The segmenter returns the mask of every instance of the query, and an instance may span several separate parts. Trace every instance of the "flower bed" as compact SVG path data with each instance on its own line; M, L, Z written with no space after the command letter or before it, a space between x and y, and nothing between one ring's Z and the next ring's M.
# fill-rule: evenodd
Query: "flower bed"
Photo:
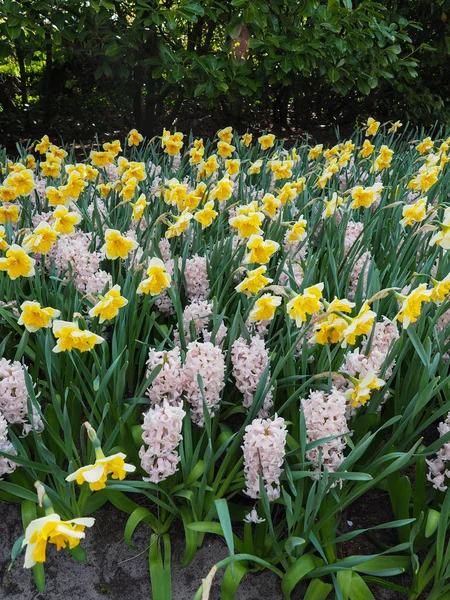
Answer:
M450 564L450 547L446 541L450 505L447 478L450 474L450 397L448 359L450 344L450 225L448 153L450 141L439 131L422 140L398 122L381 125L372 119L350 139L328 149L302 144L288 150L271 133L257 138L221 129L216 140L205 141L165 131L160 138L146 140L134 129L124 141L107 142L83 157L74 147L57 147L46 136L38 143L18 149L21 156L12 163L3 152L0 191L0 500L21 502L24 534L12 547L12 561L25 549L24 567L33 569L38 589L43 590L47 545L70 552L75 560L86 560L83 541L95 526L95 512L107 502L130 515L123 536L128 543L139 524L151 527L149 559L153 598L171 598L170 531L174 520L183 523L186 545L182 565L189 565L207 532L224 537L230 556L216 565L225 569L222 598L233 598L244 573L268 568L280 578L281 594L288 599L299 582L308 582L305 598L373 598L372 586L383 586L413 600L426 590L432 600L450 595L445 576ZM381 489L389 496L390 515L366 528L341 533L340 514ZM344 548L357 536L368 536L378 552L349 556ZM207 598L214 570L205 576L195 598ZM396 542L386 545L382 531L393 531ZM408 587L390 578L407 572Z

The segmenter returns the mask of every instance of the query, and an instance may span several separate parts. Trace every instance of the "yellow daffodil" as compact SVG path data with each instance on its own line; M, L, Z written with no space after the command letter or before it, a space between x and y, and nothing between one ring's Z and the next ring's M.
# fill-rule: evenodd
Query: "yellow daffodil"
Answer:
M141 194L138 199L135 203L129 203L132 207L133 211L132 218L135 221L139 221L143 216L145 209L146 208L148 204L145 198L144 194Z
M6 257L0 259L0 271L6 271L10 279L14 280L20 277L30 277L34 276L35 272L34 266L36 261L27 255L24 249L13 243L6 252Z
M211 225L211 224L218 214L218 212L214 210L214 201L210 199L204 206L204 208L198 211L194 215L194 219L201 224L203 229Z
M270 217L274 217L282 204L280 199L276 198L273 194L267 192L261 200L262 205L261 208L261 212L266 215Z
M44 254L48 252L57 240L58 234L54 228L46 221L41 221L39 224L31 234L25 236L23 243L24 248L29 252L35 252Z
M175 156L179 154L181 149L183 146L183 133L179 132L172 134L164 129L162 139L162 145L164 152L171 156Z
M75 212L71 212L64 206L58 205L53 213L53 216L55 220L54 225L54 230L60 235L68 235L74 232L77 224L79 224L81 220L81 215Z
M335 297L333 301L330 303L325 302L325 305L327 312L341 312L350 313L356 304L346 299L340 299Z
M302 323L306 321L307 315L311 315L319 311L322 307L320 300L322 297L322 292L324 287L324 283L319 283L304 290L303 294L297 295L291 299L287 305L287 311L289 315L296 323L297 327L300 327Z
M135 250L138 246L138 243L134 240L128 237L121 235L120 231L111 229L107 229L105 233L105 243L100 250L102 251L108 259L113 260L120 258L125 259L131 251Z
M127 163L126 167L122 174L121 179L123 183L127 183L131 179L133 178L140 182L145 180L147 176L145 165L145 163L141 162L132 161Z
M308 161L316 160L322 153L323 151L323 144L318 144L309 150L308 157Z
M110 152L114 157L118 155L122 150L121 144L119 140L115 140L112 142L107 142L103 144L103 148L106 152Z
M41 154L46 154L49 150L51 143L48 136L44 135L40 141L35 147L36 151L40 153Z
M293 224L289 226L289 230L286 236L286 241L291 242L298 242L303 241L306 237L306 233L307 221L303 218L302 214L297 221Z
M171 224L165 234L166 239L171 239L171 238L180 236L182 233L188 229L190 220L193 218L193 214L188 211L186 208L179 216L175 217L175 223Z
M90 165L85 165L85 174L84 176L87 181L95 181L99 174L99 171Z
M354 388L347 391L346 396L351 402L352 407L358 407L366 404L369 399L372 390L379 390L385 383L385 381L377 377L375 373L369 371L368 373L359 375L359 379L351 378Z
M6 240L6 236L5 229L4 227L0 225L0 251L2 251L6 250L9 246Z
M440 167L436 166L432 167L428 167L425 165L419 169L419 173L408 183L408 188L421 191L426 193L438 180L438 176L440 171Z
M217 151L220 157L227 158L235 151L235 147L232 145L224 141L220 141L217 145Z
M394 133L404 125L400 122L402 121L395 121L388 130L388 133Z
M218 168L217 156L213 153L208 159L201 162L199 166L198 177L197 175L198 180L210 176L216 172Z
M5 224L8 222L15 223L18 221L20 210L18 206L9 204L4 204L0 206L0 223Z
M264 294L259 298L257 299L249 315L249 322L263 321L267 321L273 319L277 307L281 304L282 300L281 297L268 294Z
M445 209L443 221L439 225L439 229L432 237L430 241L430 245L437 245L441 247L445 250L450 250L450 207Z
M60 316L60 311L49 307L43 309L38 301L25 301L21 306L22 312L18 321L18 325L24 325L27 330L31 332L35 332L40 329L45 328L49 328L52 324L51 320Z
M380 124L381 123L377 121L371 117L370 117L367 122L366 136L370 136L375 135L378 131Z
M260 227L264 219L264 215L258 211L251 211L246 214L238 209L238 215L229 219L230 226L238 231L240 238L246 239L252 235L258 235L262 233L262 231Z
M64 187L65 195L75 200L78 199L80 195L88 185L82 178L79 172L75 170L69 176L68 182Z
M229 159L225 161L225 167L229 176L237 175L239 173L240 167L240 163L241 163L240 159Z
M406 329L411 323L415 323L420 315L423 303L429 303L432 299L432 290L427 290L427 284L421 284L406 296L401 294L396 294L396 296L402 303L400 310L396 318L403 324L403 328Z
M217 182L217 184L211 189L210 196L211 199L217 199L221 202L228 200L232 196L233 188L233 182L228 178L226 177Z
M229 126L221 130L219 130L217 134L220 140L230 144L233 138L233 131L231 126Z
M276 180L289 178L292 176L293 160L273 160L269 162L268 166L274 175L275 179Z
M100 297L99 301L89 312L89 316L93 318L98 316L100 324L107 320L111 320L116 317L120 309L128 304L128 300L120 295L121 287L117 284L106 293L104 297Z
M379 155L378 156L372 165L371 172L379 172L389 167L390 167L393 154L394 154L393 150L389 149L387 145L382 145L379 151Z
M108 475L111 475L112 479L123 480L127 474L135 471L136 467L125 462L126 455L121 452L116 454L99 458L92 464L84 466L68 476L65 480L69 482L76 481L80 486L86 481L92 491L97 491L105 488Z
M96 166L103 167L114 163L114 156L111 152L107 151L91 151L90 156L91 162Z
M65 188L62 186L58 188L51 186L47 187L45 192L49 205L56 207L60 205L68 206L71 201L66 192Z
M143 136L135 129L133 129L129 132L128 137L128 145L131 146L136 146L140 144L143 140Z
M421 142L417 145L416 149L420 154L424 154L429 152L433 149L434 143L430 137L427 137Z
M377 314L370 310L369 304L365 303L356 317L349 319L351 321L343 333L343 338L342 347L355 344L356 338L362 335L366 335L370 332Z
M85 537L84 531L86 527L93 527L95 519L90 517L78 518L67 521L63 521L57 513L53 512L45 516L35 519L30 522L25 531L25 535L22 544L22 548L26 548L24 564L24 568L31 568L38 563L43 563L46 559L46 549L48 543L56 545L58 551L63 548L67 548L72 549L79 545L80 541Z
M267 271L267 269L264 265L258 268L251 271L247 271L247 275L242 282L235 287L236 291L241 292L249 296L253 294L257 294L273 280L268 278L264 275Z
M329 218L334 215L338 207L344 203L344 199L342 197L338 196L337 192L333 192L331 200L324 200L325 207L322 213L322 218L324 219Z
M399 221L402 227L411 226L422 221L426 218L427 198L423 197L418 200L412 205L405 205L402 210L402 214L403 218Z
M372 204L380 199L383 186L381 183L376 183L372 186L368 187L356 186L352 191L351 196L353 200L349 206L352 209L356 209L362 207L369 208Z
M24 170L17 172L12 173L4 180L3 185L14 190L18 196L28 196L32 192L35 187L33 176L33 172L29 169L24 169Z
M122 187L120 194L124 201L127 202L134 198L138 183L136 178L132 178L128 179L124 185Z
M62 160L67 156L67 152L63 149L53 144L49 146L49 152L54 156Z
M161 293L165 289L169 288L171 284L171 277L166 268L162 260L156 257L150 260L147 271L147 278L142 281L139 285L137 291L138 294L149 294L153 296Z
M267 264L270 260L271 256L278 250L280 246L278 243L271 240L264 240L261 235L253 235L248 239L247 248L249 251L244 260L245 263Z
M203 159L204 153L204 149L202 148L196 149L198 148L192 148L189 152L190 157L190 161L189 161L191 165L200 164Z
M9 187L2 185L0 187L0 201L8 203L8 202L12 202L16 200L18 196L17 192L11 187Z
M310 339L310 343L317 343L323 345L330 343L335 344L341 342L343 339L343 334L348 325L346 320L338 315L334 314L329 314L324 320L319 322L314 325L314 334Z
M360 150L360 155L362 158L366 158L370 156L373 152L375 148L375 147L369 140L365 140L362 147L361 152Z
M448 274L443 280L439 281L432 279L433 284L434 286L431 291L431 300L439 305L441 303L446 300L450 293L450 274Z
M252 134L246 133L242 135L241 140L241 144L247 147L249 146L252 141Z
M250 165L250 166L247 172L248 175L258 174L261 172L262 164L263 166L263 162L260 158Z
M172 178L171 180L167 181L165 190L163 196L166 203L171 206L176 206L180 207L181 203L185 200L188 192L188 188L187 184L183 184L179 182L176 178Z
M54 354L67 351L70 352L75 349L81 352L89 351L93 349L95 345L102 343L105 339L93 333L86 330L81 330L76 323L59 320L55 320L53 323L53 334L57 340L57 344L53 349Z
M267 134L262 136L261 136L257 139L261 147L261 149L266 150L274 145L275 137L273 134Z

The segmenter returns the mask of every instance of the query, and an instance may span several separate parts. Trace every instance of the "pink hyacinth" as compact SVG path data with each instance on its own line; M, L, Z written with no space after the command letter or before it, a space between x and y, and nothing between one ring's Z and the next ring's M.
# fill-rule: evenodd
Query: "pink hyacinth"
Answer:
M16 452L8 438L8 430L7 421L0 411L0 450L4 452L12 455L16 455ZM0 480L3 480L3 475L11 473L15 470L17 465L9 459L6 458L0 455Z
M450 477L450 442L447 442L440 448L436 454L436 459L426 460L429 468L427 478L433 485L433 487L441 491L446 491L448 486L447 486L446 482ZM450 413L448 413L445 421L439 423L438 428L440 437L444 436L446 433L450 432Z
M294 289L299 289L303 282L304 278L304 274L303 270L301 266L298 262L294 262L287 259L285 262L283 270L280 275L279 279L278 284L282 286L286 286L290 287Z
M159 241L158 246L161 256L162 261L166 264L171 258L171 249L169 240L163 238Z
M118 180L119 178L119 174L117 166L114 164L109 164L104 167L104 169L105 173L109 182L114 182Z
M207 272L207 262L205 257L195 255L191 258L186 260L184 274L186 285L186 289L188 300L192 302L193 301L205 300L209 294L210 288Z
M365 375L370 372L379 375L388 355L389 351L393 344L399 337L397 324L384 316L382 321L376 323L368 336L364 336L361 345L361 349L356 349L346 354L344 363L340 370L354 377L358 377L360 374ZM389 379L395 365L395 360L388 365L383 375L385 379ZM367 353L369 342L371 340L370 350Z
M152 372L157 366L162 365L161 370L149 386L146 393L152 404L160 404L166 402L170 405L177 405L182 393L182 372L180 350L176 347L169 351L160 351L158 352L153 349L149 351L146 376L149 377Z
M193 326L196 337L198 338L203 329L208 329L210 321L213 315L212 304L202 300L199 301L194 301L185 307L183 314L183 329L185 336L187 342L191 341L191 326ZM174 333L174 338L176 343L179 343L179 332L177 329Z
M284 461L287 431L284 419L275 415L274 420L256 418L246 428L243 440L244 468L246 487L245 493L255 499L260 497L259 477L261 475L269 501L277 499L280 495L280 477L283 470L282 466Z
M244 397L243 401L243 405L246 409L250 408L253 402L254 395L269 362L269 354L265 346L264 340L257 336L253 336L249 344L241 337L233 342L231 350L231 359L233 367L232 372L237 387ZM262 418L269 416L269 410L273 404L273 392L271 388L267 393L262 408L257 415ZM267 382L270 378L270 368L267 375Z
M111 275L100 269L100 264L103 258L100 252L90 250L92 234L79 231L73 235L61 237L54 245L47 254L48 260L46 265L49 270L54 265L58 274L64 276L65 282L69 281L70 276L69 265L72 272L73 280L76 287L79 291L87 293L102 293L106 286L111 286L112 282Z
M308 443L336 435L343 436L349 432L347 425L346 412L346 397L335 388L332 388L331 393L327 394L321 391L310 391L308 398L302 401L302 408L305 419ZM343 452L347 444L344 437L339 437L306 452L306 459L311 461L316 471L320 471L320 461L323 468L331 472L338 470L343 460Z
M297 262L301 261L305 261L308 251L308 242L304 239L296 241L289 241L288 238L290 231L288 230L285 234L283 241L283 248L286 253L290 253L292 259L293 259Z
M32 194L30 196L33 208L36 206L36 196L38 197L41 204L45 203L46 197L46 179L39 177L35 179L35 187Z
M151 408L144 415L144 422L142 426L142 439L149 447L141 446L139 453L142 468L149 474L148 478L144 476L144 481L159 483L176 472L180 457L176 450L182 438L182 425L185 414L181 404L172 406L165 402L161 405Z
M344 240L344 253L346 257L358 239L358 244L361 240L362 236L361 236L364 226L362 222L357 222L349 221L346 228Z
M212 417L217 410L220 402L220 395L225 385L225 363L224 356L220 348L209 342L192 342L188 344L182 376L183 376L183 387L186 393L186 397L191 406L191 417L193 422L200 426L204 426L203 403L204 401L209 412ZM199 374L201 376L203 384L204 398L198 381Z
M436 328L439 333L445 332L443 333L448 335L444 341L447 344L450 340L450 308L441 314L436 323ZM442 356L444 360L450 360L450 355L448 352Z
M171 299L166 288L157 296L155 303L159 311L163 312L167 314L174 314L175 310ZM170 259L166 261L164 261L167 273L173 277L174 271L174 259Z
M25 435L32 429L29 416L28 407L28 394L25 379L24 368L18 360L13 362L4 358L0 360L0 411L8 423L15 424L23 424L23 431ZM42 431L44 426L34 406L32 415L35 431Z

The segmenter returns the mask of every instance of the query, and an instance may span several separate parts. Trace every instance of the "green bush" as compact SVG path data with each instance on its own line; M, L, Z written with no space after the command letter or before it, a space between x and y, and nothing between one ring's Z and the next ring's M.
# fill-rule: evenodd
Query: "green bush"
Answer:
M129 114L132 106L133 122L147 134L159 130L162 119L173 120L185 102L194 101L206 106L220 106L228 113L238 117L252 110L271 109L275 121L286 123L289 116L306 125L313 118L326 123L352 122L359 112L378 110L428 124L438 118L448 123L450 115L446 101L449 94L449 61L450 37L445 10L450 3L427 0L377 3L370 0L296 0L289 2L282 0L185 0L162 2L151 0L93 0L89 2L48 0L21 2L5 0L0 8L0 62L3 66L3 80L10 80L0 93L0 101L4 113L16 111L34 103L49 121L55 105L76 104L93 95L96 102Z

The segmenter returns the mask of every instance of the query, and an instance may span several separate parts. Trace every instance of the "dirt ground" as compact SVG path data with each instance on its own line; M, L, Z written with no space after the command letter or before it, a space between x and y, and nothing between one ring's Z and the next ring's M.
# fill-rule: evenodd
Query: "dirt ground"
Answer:
M45 567L46 577L46 591L42 595L36 590L32 572L22 568L23 555L19 556L10 572L8 569L13 542L23 534L19 506L0 502L0 600L11 600L151 600L148 567L149 530L144 524L138 527L132 539L135 549L128 547L122 539L127 516L112 507L104 507L96 513L96 526L89 531L83 544L88 556L88 564L77 563L67 552L57 553L53 546L49 548ZM170 530L172 550L172 584L174 600L191 600L206 575L214 564L228 555L226 544L217 536L207 536L203 546L188 567L181 569L180 565L184 551L184 536L182 526L175 522ZM247 574L243 579L236 595L236 600L283 600L279 578L267 571L254 574ZM358 520L363 517L359 511L343 514L343 530L363 525ZM399 600L405 596L382 588L372 588L376 600ZM210 596L210 600L219 600L222 573L218 572L214 581ZM366 547L363 540L344 554L368 554L375 549ZM301 600L304 596L306 585L298 585L291 600ZM403 586L408 584L396 578L396 582ZM376 500L380 507L381 497Z

